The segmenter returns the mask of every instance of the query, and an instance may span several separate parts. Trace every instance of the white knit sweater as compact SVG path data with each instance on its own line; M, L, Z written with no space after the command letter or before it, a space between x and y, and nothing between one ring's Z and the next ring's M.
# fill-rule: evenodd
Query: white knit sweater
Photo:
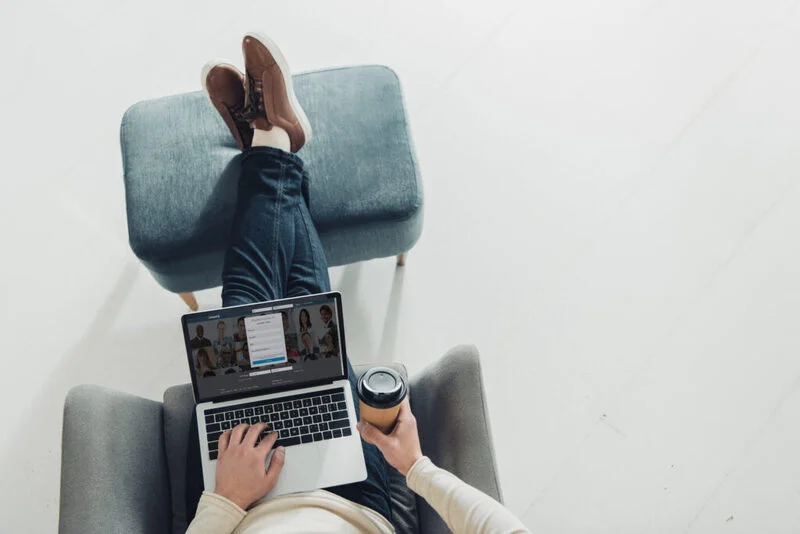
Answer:
M394 533L393 527L384 517L372 510L324 490L316 490L286 495L265 500L246 511L219 495L205 492L201 498L196 515L186 534L291 534L312 532L321 533ZM407 476L407 485L427 501L441 516L452 531L459 533L520 533L529 532L519 520L498 502L462 481L450 473L437 467L426 457L422 457L410 469Z

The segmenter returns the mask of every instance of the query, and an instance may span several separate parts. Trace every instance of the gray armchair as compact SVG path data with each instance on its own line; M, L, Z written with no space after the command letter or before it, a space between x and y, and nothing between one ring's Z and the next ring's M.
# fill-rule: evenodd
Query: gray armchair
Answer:
M106 534L111 532L138 533L183 533L187 527L184 488L188 432L194 403L190 384L167 389L162 403L95 386L78 386L68 393L64 412L59 532L66 533ZM423 452L437 464L501 502L487 409L477 349L472 346L458 346L411 380L410 399L418 423ZM448 531L444 523L430 507L407 488L403 477L395 471L391 477L394 523L398 532L440 533ZM362 373L370 366L356 366L356 373ZM395 368L405 374L403 364L394 364Z

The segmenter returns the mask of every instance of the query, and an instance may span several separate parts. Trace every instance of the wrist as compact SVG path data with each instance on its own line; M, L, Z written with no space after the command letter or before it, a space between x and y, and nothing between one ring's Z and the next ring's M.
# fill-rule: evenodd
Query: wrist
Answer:
M251 503L242 498L242 496L238 495L234 492L230 492L223 489L221 490L218 488L213 492L217 495L224 498L239 507L243 511L247 509Z
M416 465L419 460L423 457L423 455L420 451L419 453L415 454L405 468L401 473L402 475L407 477L409 472L410 472L414 465Z
M407 483L410 484L412 478L416 478L418 475L420 470L424 470L425 465L432 464L429 458L422 453L416 460L409 468L406 474Z

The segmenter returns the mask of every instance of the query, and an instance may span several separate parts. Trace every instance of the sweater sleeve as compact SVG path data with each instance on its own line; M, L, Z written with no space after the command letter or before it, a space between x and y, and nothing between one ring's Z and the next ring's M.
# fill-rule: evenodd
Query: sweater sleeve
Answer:
M187 529L186 534L231 534L245 516L246 512L227 499L214 493L204 492L201 497L195 517Z
M530 531L508 509L490 497L462 481L454 475L434 465L428 457L422 457L412 466L407 475L407 483L410 488L426 500L442 518L450 529L456 533L526 533Z

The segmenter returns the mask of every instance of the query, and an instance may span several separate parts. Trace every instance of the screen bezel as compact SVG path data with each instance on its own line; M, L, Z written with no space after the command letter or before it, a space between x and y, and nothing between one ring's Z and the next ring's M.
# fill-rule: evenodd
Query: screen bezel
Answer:
M349 368L346 349L345 334L342 306L341 293L333 291L331 292L304 295L284 299L260 302L207 310L185 314L181 318L181 322L190 375L192 383L195 404L210 402L219 402L252 397L260 395L278 393L285 391L328 384L340 380L349 378ZM252 315L252 310L269 306L278 306L292 303L299 300L307 300L311 298L320 300L326 298L335 300L336 305L340 339L340 350L342 361L342 375L308 381L301 384L294 384L250 390L244 392L200 398L197 378L192 357L191 341L188 323L200 319L208 319L209 315L223 312L227 314L233 309L247 311L241 315Z

